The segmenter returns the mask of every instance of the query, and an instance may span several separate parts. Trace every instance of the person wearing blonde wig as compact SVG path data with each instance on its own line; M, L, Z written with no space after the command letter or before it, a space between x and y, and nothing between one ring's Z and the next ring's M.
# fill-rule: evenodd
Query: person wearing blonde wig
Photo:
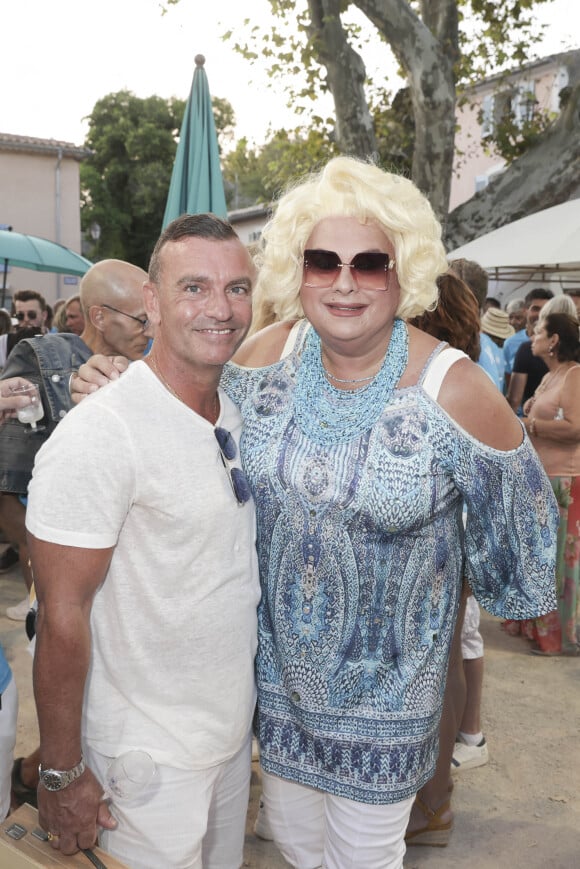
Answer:
M479 602L496 615L548 612L554 605L553 575L557 511L549 482L519 423L484 372L461 353L404 322L437 304L436 278L447 269L440 227L424 195L408 180L352 158L338 157L282 196L264 233L255 303L259 320L279 320L251 337L225 369L221 383L241 409L243 462L256 501L262 596L259 612L257 735L260 745L264 805L274 840L288 863L300 869L393 869L403 864L405 830L416 793L434 773L446 669L464 568ZM467 530L461 522L462 503L467 502Z
M351 158L340 157L283 195L264 233L254 305L279 320L243 344L235 360L246 368L226 367L222 383L243 411L243 461L256 498L262 591L259 619L257 732L263 773L263 802L275 842L290 865L306 869L382 869L402 866L405 830L415 795L434 773L446 668L465 563L468 579L481 605L497 615L507 611L548 610L553 601L556 507L547 478L520 425L485 373L461 352L404 323L437 304L436 278L447 269L440 228L426 199L410 181ZM462 501L467 502L467 529L461 523ZM439 807L428 806L425 827Z

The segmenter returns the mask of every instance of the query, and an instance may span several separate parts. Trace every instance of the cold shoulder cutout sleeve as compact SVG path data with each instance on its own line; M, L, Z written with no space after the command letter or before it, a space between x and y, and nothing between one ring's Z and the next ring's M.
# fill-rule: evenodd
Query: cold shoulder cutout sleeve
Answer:
M511 619L523 619L556 609L554 574L556 542L559 517L557 505L548 479L535 451L526 437L519 448L506 452L494 450L466 436L455 439L452 459L454 479L464 498L466 510L465 549L467 579L479 603L493 615Z

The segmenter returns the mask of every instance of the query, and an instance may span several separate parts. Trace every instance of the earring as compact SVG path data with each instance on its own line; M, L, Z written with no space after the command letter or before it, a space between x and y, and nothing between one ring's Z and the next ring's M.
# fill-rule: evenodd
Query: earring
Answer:
M549 347L549 355L552 356L554 355L554 347L553 345Z

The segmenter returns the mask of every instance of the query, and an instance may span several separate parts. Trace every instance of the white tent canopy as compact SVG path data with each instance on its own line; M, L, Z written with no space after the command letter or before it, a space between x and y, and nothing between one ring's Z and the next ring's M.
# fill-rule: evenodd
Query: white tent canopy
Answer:
M476 261L488 271L494 284L494 293L504 297L512 295L516 290L512 284L518 284L519 294L527 289L527 285L550 284L556 292L580 285L580 199L574 199L559 205L549 208L508 224L458 248L447 255L449 260L463 258Z
M565 268L580 268L580 199L575 199L528 216L492 231L448 254L450 259L464 258L476 261L486 269L499 268L539 268L553 271Z

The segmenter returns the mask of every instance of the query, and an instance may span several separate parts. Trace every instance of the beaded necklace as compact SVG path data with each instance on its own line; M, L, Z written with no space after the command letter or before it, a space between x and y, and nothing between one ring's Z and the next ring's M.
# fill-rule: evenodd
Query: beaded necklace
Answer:
M381 368L373 380L365 387L353 390L341 390L331 385L325 375L321 357L321 341L314 329L309 329L297 374L294 402L294 417L301 431L317 444L330 445L348 442L369 430L380 417L391 398L395 388L406 367L408 358L408 333L405 323L399 318L395 318L390 341Z

